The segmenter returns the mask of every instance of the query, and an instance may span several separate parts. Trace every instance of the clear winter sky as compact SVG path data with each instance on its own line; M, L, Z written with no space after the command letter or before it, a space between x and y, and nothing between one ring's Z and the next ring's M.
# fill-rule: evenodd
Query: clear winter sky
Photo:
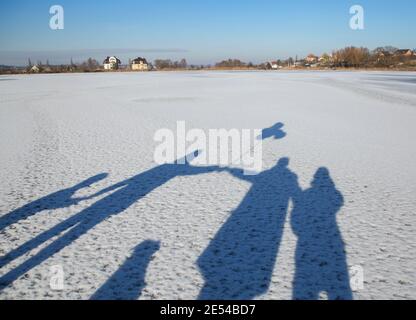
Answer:
M98 0L0 0L0 64L25 65L29 56L33 61L49 59L49 63L68 63L72 56L75 62L92 56L101 62L105 56L117 54L124 62L130 57L144 56L150 60L157 58L187 59L188 63L211 64L226 58L239 58L247 62L260 62L271 59L303 56L309 53L319 54L349 45L364 46L372 49L378 46L391 45L403 48L416 48L416 0L299 0L295 1L265 0ZM349 28L349 8L355 4L363 5L365 12L365 31L354 31ZM65 11L65 30L51 30L49 26L49 7L57 4L62 5Z

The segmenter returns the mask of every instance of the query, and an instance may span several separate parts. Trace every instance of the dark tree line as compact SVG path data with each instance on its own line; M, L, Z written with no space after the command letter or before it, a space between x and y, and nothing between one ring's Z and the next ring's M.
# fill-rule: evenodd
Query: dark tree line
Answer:
M220 62L216 63L216 65L215 66L219 68L237 68L246 67L247 65L247 64L238 59L227 59L229 60L224 60Z
M94 72L101 71L101 64L95 59L89 58L85 61L81 63L77 64L73 62L72 57L69 64L51 65L47 59L45 64L41 61L37 61L34 65L29 57L27 66L25 69L26 72L52 73L75 72Z
M350 46L337 50L333 51L331 55L324 53L314 65L313 67L330 68L396 68L406 70L416 70L416 49L410 50L400 50L396 47L390 46L379 47L371 51L367 48ZM44 63L40 61L33 62L29 57L26 67L20 67L0 65L0 74L11 73L33 72L50 73L73 72L96 72L103 71L103 65L91 57L81 63L76 63L71 59L69 64L54 65L50 65L48 60ZM305 59L301 59L289 57L288 59L262 63L260 64L247 63L237 59L229 59L221 61L215 64L213 68L232 69L271 69L276 64L278 68L295 67L299 68L308 67L312 67L313 64ZM156 70L192 70L211 69L212 65L189 65L185 59L182 59L177 61L169 59L157 59L153 62Z
M415 51L410 55L402 53L399 49L392 46L387 46L383 47L379 47L370 52L369 48L348 47L333 52L331 63L336 67L372 68L383 67L381 68L389 67L389 68L402 66L415 67L416 65L416 56Z
M179 60L181 61L173 61L169 59L156 59L154 62L155 67L159 70L168 69L186 69L188 66L187 61L184 59Z

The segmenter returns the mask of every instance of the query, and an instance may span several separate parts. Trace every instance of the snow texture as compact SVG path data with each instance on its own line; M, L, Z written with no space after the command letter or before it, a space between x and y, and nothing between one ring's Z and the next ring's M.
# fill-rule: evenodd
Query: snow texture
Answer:
M416 299L416 147L416 75L412 73L372 72L154 72L150 73L122 73L0 76L0 299L352 299ZM263 129L263 172L246 177L238 167L156 165L153 160L155 131L162 128L175 129L178 120L186 121L187 128ZM52 266L61 266L64 271L64 286L61 291L50 287ZM357 276L352 270L358 267L364 271L363 288L353 286Z

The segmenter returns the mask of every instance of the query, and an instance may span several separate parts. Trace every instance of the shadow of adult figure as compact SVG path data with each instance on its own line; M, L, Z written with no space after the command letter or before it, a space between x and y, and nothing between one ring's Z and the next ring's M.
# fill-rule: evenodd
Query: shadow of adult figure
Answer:
M83 235L98 224L112 216L119 214L128 208L137 201L155 189L161 186L176 177L181 176L197 175L220 170L220 167L198 167L190 165L186 160L192 158L190 154L183 160L179 160L172 164L163 164L147 171L102 190L89 198L94 198L112 192L92 205L64 221L58 224L49 230L44 232L22 245L18 248L10 252L0 259L0 267L38 247L38 246L65 231L67 232L17 267L4 275L0 279L0 289L10 284L19 277L61 250ZM195 152L194 155L197 156L199 152Z
M88 179L72 187L58 191L27 204L0 217L0 231L18 222L45 210L54 210L67 207L78 204L81 199L73 198L73 195L78 191L106 178L109 174L99 174Z
M284 138L287 134L283 130L284 124L280 122L279 122L268 128L263 129L262 131L262 135L258 137L259 140L262 139L264 140L272 137L276 140Z
M135 249L132 256L126 260L122 266L97 290L91 298L91 300L137 300L140 296L142 291L146 284L145 281L145 277L147 268L152 259L152 257L160 248L160 244L159 242L147 240L138 245Z
M344 243L335 216L343 205L343 196L336 188L327 168L319 168L315 174L310 188L297 195L294 199L294 208L291 215L291 227L298 238L295 256L296 268L293 286L293 298L300 300L319 299L320 292L326 292L329 300L352 299L352 294L350 286Z
M237 178L253 183L242 202L223 225L200 257L197 262L205 281L199 296L200 300L230 300L240 299L245 300L252 299L266 292L269 287L278 252L288 208L289 200L295 193L299 192L297 177L288 167L289 158L281 158L275 167L254 176L245 176L241 170L232 169L228 171Z

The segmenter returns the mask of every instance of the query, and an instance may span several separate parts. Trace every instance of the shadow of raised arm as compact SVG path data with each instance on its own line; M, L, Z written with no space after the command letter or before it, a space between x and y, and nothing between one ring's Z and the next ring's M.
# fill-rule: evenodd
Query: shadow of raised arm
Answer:
M245 174L245 170L240 168L222 168L222 170L224 170L228 172L232 175L237 178L245 181L252 182L257 178L260 173L256 175L251 175Z
M190 162L199 156L201 152L200 150L197 150L193 152L180 159L176 160L174 164L171 166L177 166L178 170L178 175L186 176L187 175L195 175L212 172L218 172L226 170L217 165L213 166L195 166Z

